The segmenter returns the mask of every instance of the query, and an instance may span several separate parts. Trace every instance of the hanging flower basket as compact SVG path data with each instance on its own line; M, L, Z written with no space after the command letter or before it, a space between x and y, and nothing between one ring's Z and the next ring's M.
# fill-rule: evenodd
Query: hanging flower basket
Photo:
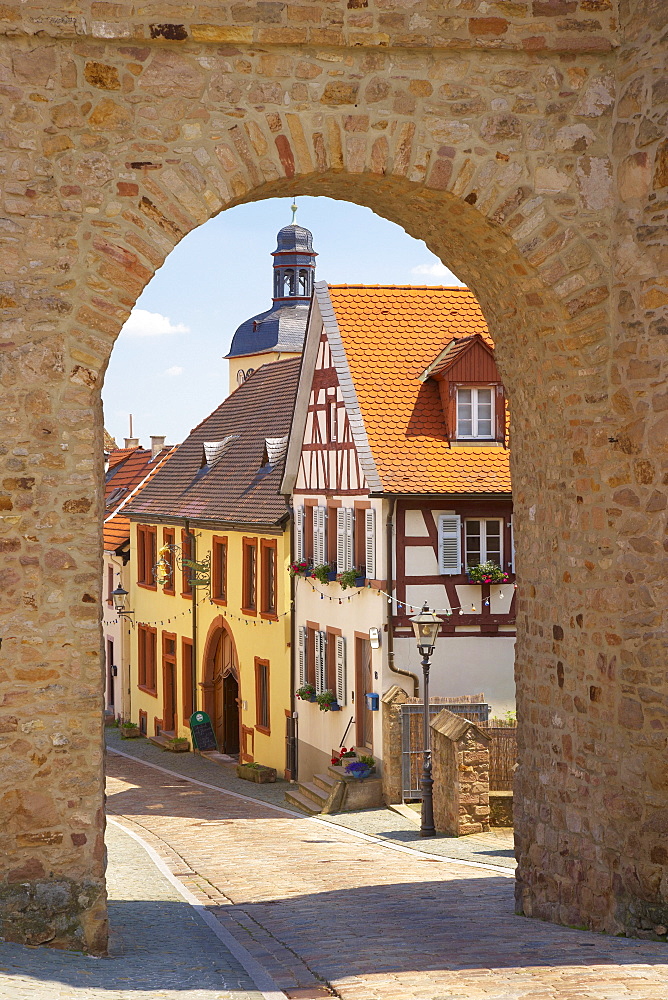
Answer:
M315 699L319 706L321 712L332 711L339 711L340 707L337 702L336 697L332 691L327 690L315 695Z
M310 568L307 560L294 561L289 567L288 571L292 578L299 576L306 577L310 575Z
M497 564L491 561L489 561L473 566L469 566L467 570L469 582L475 584L489 583L490 584L500 584L507 583L509 579L509 575L502 570Z
M297 689L296 696L299 700L310 702L316 702L316 690L314 686L310 684L306 684Z

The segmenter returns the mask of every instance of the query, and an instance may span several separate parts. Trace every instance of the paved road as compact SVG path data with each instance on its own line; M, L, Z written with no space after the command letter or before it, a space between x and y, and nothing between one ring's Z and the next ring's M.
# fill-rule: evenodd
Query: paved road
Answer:
M416 851L511 868L515 867L512 832L496 830L491 833L460 838L440 836L435 838L421 839L415 817L409 819L386 808L328 816L328 822L402 845ZM290 807L285 800L285 791L291 787L287 782L278 780L275 784L257 784L238 779L234 765L219 766L200 756L191 753L178 755L168 754L145 739L122 740L116 728L107 728L107 744L111 748L162 768L167 767L183 777L192 778L279 807L302 817L302 812Z
M241 966L194 913L193 909L158 870L142 847L116 826L110 824L107 831L109 908L111 933L110 958L100 959L44 948L29 948L0 942L0 999L5 1000L179 1000L262 1000L262 996Z
M661 1000L668 996L668 952L664 944L606 937L513 916L511 873L442 860L359 839L343 828L273 811L263 802L238 799L223 791L199 788L179 774L165 775L141 763L109 754L109 811L144 837L213 914L265 966L287 995L306 999L325 996L328 982L343 1000Z

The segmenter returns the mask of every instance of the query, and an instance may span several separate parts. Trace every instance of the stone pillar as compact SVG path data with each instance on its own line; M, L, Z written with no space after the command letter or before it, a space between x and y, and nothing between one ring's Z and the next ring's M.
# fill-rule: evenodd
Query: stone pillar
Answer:
M382 734L383 764L382 768L383 796L386 804L401 803L402 799L402 744L401 721L401 705L409 701L409 697L403 689L397 685L393 685L381 698L382 710Z
M489 757L490 737L470 721L444 709L431 721L434 788L434 818L437 831L452 836L489 832Z

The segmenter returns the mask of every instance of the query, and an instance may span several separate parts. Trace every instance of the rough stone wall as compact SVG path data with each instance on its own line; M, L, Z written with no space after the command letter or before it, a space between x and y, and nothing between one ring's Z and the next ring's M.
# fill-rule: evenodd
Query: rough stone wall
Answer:
M432 745L434 825L437 831L453 837L488 832L490 827L490 814L489 795L490 737L473 724L444 709L431 721Z
M403 798L402 769L402 744L401 705L408 701L409 697L401 687L394 685L381 697L383 762L382 769L382 785L385 804L401 803Z
M363 203L423 239L475 292L487 317L512 409L519 607L517 681L521 752L517 791L518 907L527 914L617 932L651 934L668 923L666 746L665 577L662 563L668 430L665 385L665 218L667 166L662 2L523 0L490 13L488 3L426 0L314 0L310 3L35 2L0 4L3 204L0 299L0 588L0 711L3 913L5 922L28 892L37 901L31 922L16 925L18 938L100 949L104 939L101 764L100 531L102 468L101 384L114 339L142 288L182 236L229 205L274 195L323 194Z

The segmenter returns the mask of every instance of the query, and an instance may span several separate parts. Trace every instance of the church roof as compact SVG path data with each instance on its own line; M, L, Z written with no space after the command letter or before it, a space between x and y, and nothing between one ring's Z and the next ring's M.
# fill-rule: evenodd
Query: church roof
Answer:
M292 252L314 254L312 240L312 233L307 229L296 224L290 224L279 231L277 235L277 249L273 253L288 252Z
M275 303L270 309L247 320L239 326L234 335L227 358L263 353L269 351L301 353L302 349L309 309L309 301L288 304Z

